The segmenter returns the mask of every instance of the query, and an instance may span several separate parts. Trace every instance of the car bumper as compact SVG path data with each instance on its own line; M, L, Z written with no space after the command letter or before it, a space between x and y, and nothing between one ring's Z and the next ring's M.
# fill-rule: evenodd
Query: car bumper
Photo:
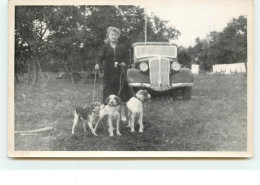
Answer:
M193 83L189 83L185 82L187 83L176 83L166 86L154 86L150 84L146 83L129 83L129 86L132 87L146 88L151 89L157 91L166 91L172 89L184 87L192 87L193 85Z

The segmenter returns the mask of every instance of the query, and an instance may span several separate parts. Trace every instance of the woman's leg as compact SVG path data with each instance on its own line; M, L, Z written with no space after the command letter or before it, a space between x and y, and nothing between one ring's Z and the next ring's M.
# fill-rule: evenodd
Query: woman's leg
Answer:
M111 93L115 95L118 95L120 88L120 75L118 73L114 73L112 78L111 79Z
M103 87L103 103L105 103L105 99L109 96L111 92L111 87L110 89L111 85L111 80L109 79L109 75L105 74L104 76Z
M112 94L117 95L118 95L120 84L120 77L117 72L114 71L104 75L103 93L103 101L105 104L105 99L110 95Z
M122 75L122 79L123 85L120 95L121 98L123 102L127 102L130 98L134 96L135 94L134 95L130 88L127 81L126 76L127 75Z

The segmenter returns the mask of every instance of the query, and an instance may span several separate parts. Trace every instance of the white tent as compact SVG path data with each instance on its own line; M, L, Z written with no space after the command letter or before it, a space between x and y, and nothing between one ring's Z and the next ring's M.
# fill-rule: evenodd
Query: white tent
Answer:
M194 74L198 74L199 72L199 65L197 64L192 64L191 69L192 73Z
M219 73L228 74L237 73L246 72L245 63L234 63L232 64L219 64L213 65L213 73Z

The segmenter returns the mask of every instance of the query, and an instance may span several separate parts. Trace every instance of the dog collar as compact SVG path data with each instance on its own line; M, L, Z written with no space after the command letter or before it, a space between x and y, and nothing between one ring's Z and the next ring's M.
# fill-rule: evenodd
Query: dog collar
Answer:
M135 97L135 98L142 102L143 102L141 99L136 96Z
M117 105L112 105L106 104L109 106L114 107L119 106Z

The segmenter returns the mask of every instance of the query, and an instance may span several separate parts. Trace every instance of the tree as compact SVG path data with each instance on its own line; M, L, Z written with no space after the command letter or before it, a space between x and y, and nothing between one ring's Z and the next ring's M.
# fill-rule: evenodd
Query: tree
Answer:
M233 18L227 25L222 32L218 32L214 31L209 33L206 39L202 39L198 38L196 39L196 43L194 47L188 49L188 53L193 59L193 63L199 63L202 69L206 70L210 70L211 66L214 64L226 64L244 61L245 63L247 59L247 18L244 16L240 16L237 18Z
M185 48L180 46L178 49L178 62L184 67L191 68L191 58L188 52L188 49Z
M177 39L179 35L180 37L180 32L176 29L172 27L167 27L166 24L169 21L164 21L159 18L158 16L154 15L153 15L150 21L152 22L152 25L150 25L151 32L150 30L148 39L151 41L156 42L166 42L170 40L168 39Z
M59 6L54 8L53 12L54 11L53 15L50 20L49 25L50 34L48 37L50 49L49 51L56 62L57 62L62 66L66 73L68 73L71 79L72 83L75 83L75 79L73 75L75 64L81 63L81 60L78 53L79 53L81 49L81 45L85 40L84 36L87 35L84 29L85 17L85 9L81 7L77 6Z
M16 56L15 60L16 70L16 74L27 66L29 79L29 83L32 70L34 74L32 84L36 84L38 77L38 71L44 70L49 71L54 71L61 70L67 72L70 76L72 82L75 82L73 72L82 71L86 69L92 69L97 59L99 48L101 47L106 36L106 31L109 26L119 27L121 31L120 42L124 43L130 48L131 43L144 41L144 24L145 20L144 9L137 6L39 6L16 6L15 36ZM168 41L169 38L176 38L181 34L178 30L172 27L168 27L165 22L158 17L154 15L148 18L148 41Z
M51 11L52 7L45 7L43 6L39 7L35 7L27 6L29 7L20 6L15 8L15 42L16 40L15 47L15 55L16 63L17 68L20 68L17 65L27 63L28 67L28 83L30 83L30 79L31 75L30 71L32 62L32 67L34 74L31 85L34 85L38 82L38 69L41 73L41 66L39 60L39 58L44 51L44 37L48 28L48 22L51 16Z

